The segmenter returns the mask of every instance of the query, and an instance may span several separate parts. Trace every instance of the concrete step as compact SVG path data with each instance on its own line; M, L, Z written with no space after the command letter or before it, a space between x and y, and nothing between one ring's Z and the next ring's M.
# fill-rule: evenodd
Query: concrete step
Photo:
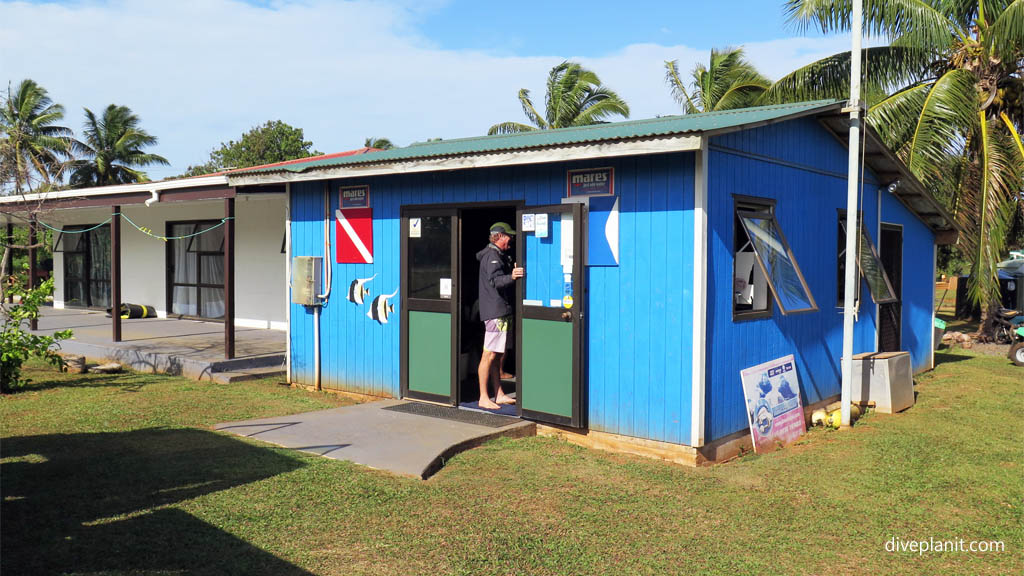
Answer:
M267 355L254 356L229 360L223 360L213 361L209 363L209 370L212 372L232 372L247 371L251 369L273 367L279 368L283 369L286 361L285 354L265 354Z
M261 367L230 371L212 372L206 375L203 379L223 384L228 384L252 380L268 378L279 378L283 381L286 375L286 369L282 366L269 366L267 367Z

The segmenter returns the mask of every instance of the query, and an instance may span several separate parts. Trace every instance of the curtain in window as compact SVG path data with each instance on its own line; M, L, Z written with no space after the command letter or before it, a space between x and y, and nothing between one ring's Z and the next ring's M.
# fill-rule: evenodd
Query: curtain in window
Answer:
M110 279L111 275L110 262L110 254L111 248L109 227L105 226L87 233L90 253L90 280L89 285L91 306L110 307Z
M194 242L196 238L188 238L180 240L172 240L172 263L173 267L172 284L194 284L197 279L196 261L193 254L189 254L189 246ZM197 289L192 286L173 286L171 313L193 316L197 315ZM197 225L189 223L190 224L175 224L171 226L171 236L182 236L192 234Z
M224 280L224 257L223 253L224 235L223 227L216 222L204 222L171 225L171 236L199 235L184 239L172 241L173 274L172 313L210 318L219 318L224 316L224 301L222 284Z

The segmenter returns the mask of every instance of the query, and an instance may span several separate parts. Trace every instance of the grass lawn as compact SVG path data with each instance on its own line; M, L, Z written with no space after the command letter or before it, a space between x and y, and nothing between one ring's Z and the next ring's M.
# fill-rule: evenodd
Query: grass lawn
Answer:
M735 574L1020 574L1024 539L1024 371L1001 358L938 353L939 368L918 380L918 405L900 416L869 414L850 432L815 431L783 451L699 470L634 457L591 451L544 437L496 441L457 456L431 480L423 482L211 432L208 426L223 421L307 411L343 404L346 400L261 382L224 386L153 375L69 376L34 365L28 374L39 382L27 391L0 399L0 491L3 497L0 570L4 575L64 573L113 574L629 574L708 573ZM884 544L894 536L904 540L1002 540L1005 552L888 553Z

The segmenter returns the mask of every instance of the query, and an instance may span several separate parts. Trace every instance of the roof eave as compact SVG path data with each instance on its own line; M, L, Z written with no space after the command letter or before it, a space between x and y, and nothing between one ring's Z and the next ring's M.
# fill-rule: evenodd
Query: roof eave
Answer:
M229 175L229 183L233 186L244 186L273 183L291 183L329 179L353 178L393 174L401 174L549 163L566 161L676 152L695 151L701 148L702 137L700 133L685 133L665 136L639 138L614 141L601 141L567 145L511 150L360 163L310 168L304 171L279 171Z
M117 205L142 203L151 198L167 198L172 197L177 201L201 200L234 196L226 176L218 175L143 183L85 188L0 197L0 212L36 212L43 210Z
M372 157L334 164L294 165L273 170L246 169L228 175L232 184L245 185L273 182L292 182L332 178L355 177L372 174L402 173L412 171L430 171L421 167L437 164L436 170L449 169L443 159L461 159L459 169L493 164L486 162L477 165L472 159L488 158L498 155L528 157L536 150L561 151L581 150L589 147L628 142L655 142L667 138L691 138L695 141L710 135L751 128L789 120L804 116L839 111L843 102L828 101L823 102L810 102L764 107L779 109L782 113L767 118L735 123L719 128L671 129L634 135L587 136L578 140L564 140L560 142L540 144L533 143L520 146L502 144L489 149L475 150L444 151L442 146L436 154L425 154L421 156L389 157L377 160ZM705 118L765 110L755 108L695 115L702 117L694 121L699 127L701 121L715 123ZM621 123L549 131L553 133L591 128L603 130ZM592 158L589 154L568 154L567 159ZM510 161L511 164L539 163L546 160ZM491 137L474 137L466 140L480 141ZM616 155L644 153L624 151ZM657 118L636 122L658 122ZM358 168L365 165L378 167L369 169ZM416 149L429 149L430 143ZM407 169L408 164L416 166L416 170ZM465 139L456 139L448 143L460 142ZM380 168L392 165L393 170ZM620 124L631 124L633 120Z
M879 178L882 187L888 187L894 183L898 183L892 193L904 206L936 234L936 243L945 245L955 243L958 235L962 230L953 218L926 188L895 155L884 143L877 131L868 124L864 123L865 152L864 160ZM840 114L820 114L821 123L847 148L849 131L848 116Z

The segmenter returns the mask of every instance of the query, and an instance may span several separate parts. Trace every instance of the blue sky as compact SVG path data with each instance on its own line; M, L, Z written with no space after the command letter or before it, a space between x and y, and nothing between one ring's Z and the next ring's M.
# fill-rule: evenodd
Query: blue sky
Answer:
M525 0L514 2L456 0L436 7L424 14L419 29L443 47L455 50L483 50L528 56L570 53L582 56L599 56L615 51L626 45L643 43L682 44L699 47L721 46L771 40L794 34L798 31L787 23L781 0L720 0L716 2L676 1L598 1L586 2Z
M19 2L0 0L0 81L15 83L26 77L36 80L67 110L66 125L80 131L83 106L96 111L111 103L127 105L141 117L143 126L160 140L153 151L170 159L172 166L149 169L151 178L171 176L208 159L210 150L259 124L277 118L302 129L320 152L334 152L360 147L369 136L387 136L400 146L434 137L451 138L483 134L494 122L524 120L515 93L525 87L540 101L549 68L566 59L578 60L630 103L633 119L680 112L664 83L664 60L677 60L684 71L707 59L711 47L744 46L751 61L774 79L793 69L848 47L848 38L803 34L785 22L781 0L567 2L456 0L173 0L76 0L72 2Z

